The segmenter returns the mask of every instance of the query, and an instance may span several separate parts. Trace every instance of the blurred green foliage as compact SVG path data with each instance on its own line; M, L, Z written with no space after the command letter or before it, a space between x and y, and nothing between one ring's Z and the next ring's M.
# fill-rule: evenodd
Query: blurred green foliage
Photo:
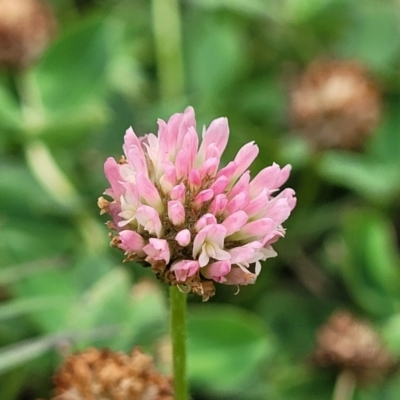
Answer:
M286 226L288 236L277 245L278 258L266 261L256 286L243 288L236 297L233 288L218 286L217 295L205 305L190 297L189 346L189 370L194 399L221 399L324 400L332 397L336 373L319 369L309 362L315 343L316 329L338 308L348 309L375 324L395 356L400 356L400 260L398 239L400 179L400 31L400 2L393 0L370 0L359 2L347 0L182 0L182 32L186 95L165 101L160 95L151 4L148 0L51 1L59 21L59 35L35 66L22 73L0 71L0 400L27 399L50 396L51 376L65 353L92 345L127 351L137 344L156 355L168 328L166 292L147 269L133 265L121 265L122 254L109 249L104 218L99 217L96 201L107 185L101 169L106 156L120 156L124 130L131 125L139 135L156 130L156 117L164 118L193 104L200 124L209 124L214 117L228 116L231 135L226 161L245 143L255 139L261 153L252 173L275 161L294 165L289 184L298 193L298 206ZM315 154L289 129L288 94L293 77L315 59L323 57L353 58L365 64L381 87L385 107L381 124L362 151L355 153L334 150ZM382 399L397 400L400 389L400 373L396 373L381 384L356 389L355 400Z

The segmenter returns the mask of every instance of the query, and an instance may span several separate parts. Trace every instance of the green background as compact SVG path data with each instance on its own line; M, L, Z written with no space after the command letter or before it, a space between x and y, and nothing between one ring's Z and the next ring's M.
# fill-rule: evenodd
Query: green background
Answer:
M310 363L317 330L335 309L347 309L375 325L394 355L400 356L400 266L398 232L400 225L399 201L400 187L400 2L393 0L188 0L180 2L181 46L184 80L176 66L157 56L156 42L167 44L169 39L155 36L153 12L158 3L145 0L119 0L90 1L52 0L59 23L58 36L39 61L24 74L0 70L0 396L1 400L50 398L51 377L65 354L91 345L127 351L137 344L156 357L168 331L167 291L146 269L132 264L122 264L123 254L109 247L104 217L100 217L96 203L107 184L103 174L103 162L108 156L120 157L124 130L131 125L139 135L156 131L156 118L166 118L190 104L195 108L199 127L222 115L228 117L231 134L224 162L228 162L242 145L254 139L260 148L260 155L252 167L253 174L271 163L292 164L293 171L287 186L296 189L299 204L286 224L287 236L275 246L279 257L266 261L256 285L242 288L235 296L235 288L218 285L216 296L203 305L198 298L189 297L189 370L193 399L254 400L330 400L337 376L334 371L322 370ZM330 150L315 155L290 127L288 102L291 80L314 60L325 57L357 60L369 70L383 93L382 123L358 153ZM400 373L395 373L382 383L356 389L354 400L399 399ZM160 369L168 372L168 363L158 356Z

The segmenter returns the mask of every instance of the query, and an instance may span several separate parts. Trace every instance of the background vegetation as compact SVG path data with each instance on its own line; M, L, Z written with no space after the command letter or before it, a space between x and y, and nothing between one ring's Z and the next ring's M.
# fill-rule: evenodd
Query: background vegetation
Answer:
M121 264L122 254L109 248L105 220L99 216L96 201L107 185L102 170L106 156L120 156L124 129L132 125L138 134L156 131L156 117L166 118L190 105L194 106L200 126L219 116L228 116L232 134L225 162L247 141L255 140L261 151L253 173L273 162L293 164L293 173L288 184L298 193L298 205L287 226L287 237L276 246L279 256L266 262L256 286L244 287L236 297L234 288L218 286L217 295L204 305L190 296L189 365L193 399L227 399L318 400L331 399L338 373L315 366L310 360L315 348L317 330L336 309L347 309L374 324L395 356L400 356L400 264L398 234L400 223L399 201L400 187L400 3L395 0L211 0L187 0L181 2L182 46L185 94L174 93L174 81L169 87L159 78L162 71L173 76L177 71L166 71L162 54L157 53L153 14L155 2L119 0L90 1L52 0L59 24L57 37L34 66L21 73L4 69L0 73L0 394L1 400L50 398L51 377L65 354L91 345L127 351L138 344L156 357L161 367L168 371L168 357L163 356L168 319L166 291L144 267ZM360 151L328 150L315 153L291 127L289 116L289 95L293 81L313 60L321 58L353 59L366 66L383 93L382 121ZM397 400L400 389L400 373L395 372L384 381L355 389L354 400L384 399Z

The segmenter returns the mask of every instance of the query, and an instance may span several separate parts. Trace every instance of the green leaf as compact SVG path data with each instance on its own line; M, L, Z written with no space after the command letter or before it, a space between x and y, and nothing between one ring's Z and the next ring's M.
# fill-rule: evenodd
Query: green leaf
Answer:
M108 52L107 29L106 24L100 19L86 19L76 28L63 36L48 49L35 69L43 103L45 109L51 112L58 111L64 108L73 108L79 113L81 105L98 96L104 91Z
M54 347L55 341L53 336L38 339L34 339L15 344L6 348L0 349L0 374L4 373L16 367L34 359L35 359L49 351Z
M348 187L371 200L380 204L386 204L394 200L400 191L400 170L397 164L380 162L368 159L364 156L337 152L332 151L325 154L318 167L320 175L327 180L340 186Z
M400 356L400 335L398 334L400 331L400 313L395 313L388 318L381 326L381 332L386 344L387 344L389 349L398 357Z
M397 400L399 396L400 390L400 376L397 372L396 374L378 385L363 387L358 388L354 397L354 400L374 400L378 399L391 400Z
M0 125L4 128L13 128L15 129L21 127L21 111L16 101L12 97L11 95L4 86L0 85Z
M60 111L52 113L48 117L45 122L40 128L36 134L52 146L62 147L68 145L77 145L97 128L103 126L109 119L110 112L100 100L97 99L86 103L80 107L79 112L75 109L64 109Z
M22 341L6 347L0 348L0 375L10 370L37 358L45 354L55 348L57 344L67 341L76 341L90 338L92 341L102 337L107 337L115 335L118 330L118 327L104 327L88 331L76 331L66 332L56 335L50 335L28 340Z
M209 9L227 9L231 10L254 17L269 17L275 19L282 13L282 8L278 1L271 1L267 2L260 0L192 0L195 4L201 7Z
M367 65L373 68L386 68L397 55L400 42L398 32L398 21L396 11L390 2L364 1L362 7L356 5L351 14L352 20L347 31L339 45L339 52L344 57L356 58L362 61Z
M368 143L368 154L370 154L378 161L386 163L394 164L400 167L400 160L399 156L400 150L400 116L397 111L398 105L396 104L394 108L392 105L390 112L382 117L382 122ZM391 107L388 104L388 109Z
M64 261L60 258L55 258L53 259L42 259L34 261L27 262L22 264L18 264L11 266L7 266L0 268L0 284L4 285L11 284L35 274L40 273L49 269L58 268L64 265Z
M130 287L129 278L125 270L119 268L115 268L98 280L80 297L79 296L68 312L66 326L70 329L82 328L87 329L98 326L114 324L124 322L129 315L129 306L127 302Z
M131 294L127 300L129 307L129 314L124 322L120 335L114 339L113 344L114 348L130 351L133 346L139 344L141 345L150 344L167 332L168 320L168 313L165 296L158 283L151 280L144 279L136 284L132 287Z
M345 217L343 228L343 237L347 252L344 264L342 266L342 272L349 289L355 296L363 308L382 314L388 314L400 305L400 289L398 284L400 280L399 257L396 247L393 227L383 216L372 210L356 210L348 213Z
M19 298L34 299L40 296L48 297L49 301L56 296L58 299L53 308L43 310L31 311L30 316L47 332L59 332L64 330L65 322L67 313L74 299L78 294L69 270L58 270L54 269L30 276L29 279L20 280L14 286L14 292Z
M11 160L3 159L0 163L0 169L2 172L0 175L0 208L7 211L7 215L19 217L32 218L32 214L38 214L51 211L60 211L56 204L40 186L26 167Z
M267 360L272 352L271 339L260 320L254 314L229 306L218 306L214 304L210 304L190 309L190 316L188 326L188 342L189 374L194 386L201 388L212 393L222 392L227 393L237 393L245 391L253 383L253 376L260 363Z
M218 98L221 91L238 78L246 66L246 61L243 55L243 43L244 38L240 36L241 32L233 21L229 19L223 19L213 16L205 18L200 18L196 15L193 21L191 21L187 27L188 31L188 38L187 59L190 84L198 96L205 102L215 102Z
M69 236L70 232L66 230L63 226L52 221L52 223L43 218L42 224L33 222L35 219L23 221L16 220L12 221L8 221L7 225L0 228L0 234L2 239L0 242L0 266L4 265L6 266L25 263L34 260L48 260L50 257L54 260L67 249L71 243ZM60 265L60 262L54 262L55 265ZM49 263L44 261L46 265Z
M321 323L332 311L336 304L333 304L328 301L324 302L311 296L289 288L289 290L280 289L269 292L259 303L257 309L258 314L262 316L267 325L277 339L276 348L280 357L288 357L295 360L303 360L311 354L315 346L315 334Z
M290 21L297 22L301 22L306 21L319 13L333 3L337 2L337 0L283 0L282 3L285 3L285 9L287 17Z
M129 276L124 268L114 268L92 285L82 296L78 298L69 310L66 325L69 329L83 328L88 329L105 325L117 324L121 326L118 336L109 344L129 351L136 340L146 340L146 336L154 339L154 335L150 331L161 332L161 328L165 321L166 310L163 297L160 292L151 285L145 285L142 291L137 284L133 290Z
M30 298L22 298L5 302L0 303L0 321L25 315L38 311L45 311L57 308L60 301L66 300L58 296L42 296L44 297Z

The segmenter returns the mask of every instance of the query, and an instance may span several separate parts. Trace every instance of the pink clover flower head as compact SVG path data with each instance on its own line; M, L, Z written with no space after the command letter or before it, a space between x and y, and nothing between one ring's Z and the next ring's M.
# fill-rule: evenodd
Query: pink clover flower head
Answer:
M230 136L227 118L219 118L203 129L201 142L197 133L194 110L189 106L184 112L175 114L166 122L158 120L158 136L152 133L139 138L131 128L126 131L123 148L124 154L118 162L113 158L108 158L103 168L110 185L103 193L109 198L100 197L98 204L102 214L107 213L112 217L107 226L113 231L111 245L124 251L127 261L134 261L150 265L157 277L171 285L177 285L182 291L197 293L205 301L215 293L214 283L230 285L246 285L255 283L263 261L277 255L271 245L286 234L282 224L289 216L297 203L293 189L278 190L289 178L291 166L287 165L282 168L276 164L263 169L252 180L248 169L258 154L258 148L253 141L243 146L233 161L220 169L221 158Z

